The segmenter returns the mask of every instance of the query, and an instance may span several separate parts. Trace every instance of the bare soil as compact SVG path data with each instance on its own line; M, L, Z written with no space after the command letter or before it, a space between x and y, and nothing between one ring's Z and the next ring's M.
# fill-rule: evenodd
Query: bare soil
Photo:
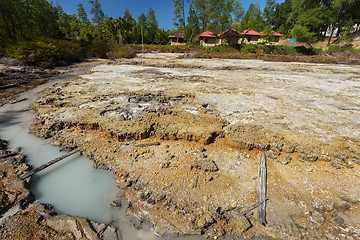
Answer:
M95 165L113 171L119 186L125 189L127 197L131 203L127 212L141 221L152 222L156 235L173 237L182 234L200 234L214 239L229 235L240 238L279 238L334 239L339 238L356 239L360 237L360 143L360 103L359 99L360 79L360 66L295 63L279 63L254 60L210 60L188 59L178 54L141 54L135 59L114 61L94 67L88 73L47 90L39 100L34 103L37 115L31 130L37 136L50 139L54 144L69 148L81 147L82 152L95 160ZM257 224L256 210L240 215L257 202L257 188L258 156L266 152L268 163L267 226Z

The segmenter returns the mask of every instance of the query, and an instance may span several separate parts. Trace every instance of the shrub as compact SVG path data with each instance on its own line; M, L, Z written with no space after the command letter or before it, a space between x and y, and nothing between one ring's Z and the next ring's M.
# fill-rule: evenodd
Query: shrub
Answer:
M7 56L16 58L22 61L27 64L34 65L50 65L56 62L60 57L60 53L56 46L50 43L40 40L36 41L30 41L22 42L16 45L12 45L11 47L7 49Z
M19 42L12 45L7 46L5 56L10 57L16 58L20 60L26 64L33 65L37 65L45 67L52 67L55 65L66 64L83 60L85 55L80 43L65 40L45 39L39 39L37 40Z
M107 53L107 57L114 59L115 58L132 58L136 56L135 49L127 45L118 44L114 44L111 50Z
M258 49L258 47L256 45L252 44L244 44L246 45L242 46L240 52L243 53L256 53Z
M83 42L83 46L85 47L87 53L87 57L93 57L106 58L109 51L111 51L113 44L114 44L113 41L106 39L99 39L95 40L86 42Z
M237 50L230 46L223 45L219 45L219 46L210 47L206 47L205 50L205 52L237 52Z

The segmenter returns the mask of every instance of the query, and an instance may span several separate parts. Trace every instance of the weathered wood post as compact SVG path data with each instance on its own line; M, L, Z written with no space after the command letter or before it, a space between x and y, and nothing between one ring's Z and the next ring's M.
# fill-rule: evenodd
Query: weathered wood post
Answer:
M266 161L266 157L265 153L261 154L263 155L259 154L259 176L258 195L258 203L261 203L258 208L258 216L257 216L259 224L266 226L266 194L267 176Z

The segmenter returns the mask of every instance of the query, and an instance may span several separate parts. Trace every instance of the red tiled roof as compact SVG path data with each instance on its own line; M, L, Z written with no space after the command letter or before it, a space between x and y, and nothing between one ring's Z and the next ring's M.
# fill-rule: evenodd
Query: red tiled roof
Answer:
M172 38L180 38L178 39L184 38L184 31L180 31L178 32L173 34L167 37Z
M202 33L198 36L201 37L212 37L216 38L217 36L217 35L210 31L207 31Z
M271 35L272 34L275 36L283 37L285 35L275 32L276 31L271 31ZM262 35L265 35L265 32L263 31L259 33Z
M239 33L230 29L228 30L227 30L219 34L218 33L218 37L222 36L223 35L232 36L236 37L239 36Z
M249 35L256 36L260 36L260 33L257 32L251 29L247 29L240 33L240 34Z

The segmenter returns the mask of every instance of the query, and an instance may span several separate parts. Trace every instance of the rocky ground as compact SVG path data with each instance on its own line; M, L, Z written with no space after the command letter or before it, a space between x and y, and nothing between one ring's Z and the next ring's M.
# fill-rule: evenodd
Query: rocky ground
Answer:
M116 229L105 225L96 223L90 220L72 216L57 215L52 206L34 201L34 197L28 189L29 178L25 181L20 178L21 174L25 172L29 169L25 162L25 156L21 154L21 149L10 150L6 141L0 139L0 173L1 177L0 182L0 238L3 239L86 239L96 240L101 239L118 239Z
M34 67L27 66L23 66L19 61L14 59L0 58L0 106L1 106L9 102L17 101L21 101L21 99L15 99L16 95L22 92L26 91L35 87L48 81L54 77L69 70L69 67L65 67L53 69L46 69Z
M79 147L82 152L95 160L95 165L113 171L119 186L126 190L126 196L131 202L127 212L140 220L152 222L156 235L171 237L181 234L200 234L215 239L225 236L236 238L255 238L358 239L360 235L360 138L359 66L331 65L296 63L277 63L252 60L207 60L193 59L174 54L143 54L134 59L111 62L92 68L88 73L47 90L39 100L34 103L37 114L31 131L39 137L50 139L54 144L69 148ZM258 155L264 153L267 157L267 225L263 226L257 223L256 210L243 215L248 208L257 203L257 189Z

